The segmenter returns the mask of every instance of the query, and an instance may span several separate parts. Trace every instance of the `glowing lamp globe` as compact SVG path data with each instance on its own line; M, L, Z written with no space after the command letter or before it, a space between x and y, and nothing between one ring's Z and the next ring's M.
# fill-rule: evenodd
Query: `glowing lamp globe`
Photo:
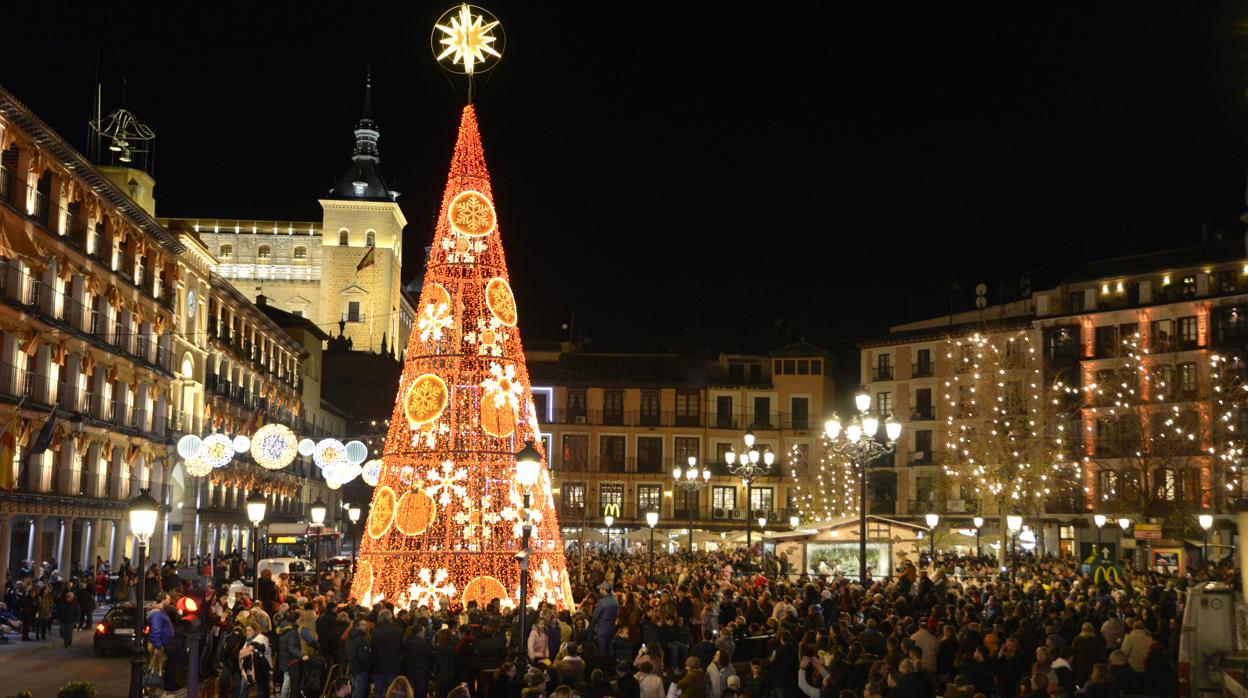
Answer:
M888 440L894 442L898 440L902 431L902 424L895 419L891 413L885 422L885 429Z
M1022 526L1022 516L1018 515L1007 515L1007 529L1013 532L1017 532L1021 530Z
M744 435L743 438L746 447L752 449L755 443L756 437L752 430L747 430Z
M763 452L763 459L766 465L770 466L774 463L775 459L775 453L769 448Z
M177 445L178 454L184 459L192 459L198 456L203 447L203 441L197 436L193 434L187 434L180 438Z
M973 525L977 529L982 529L985 519L981 516L975 516L972 520Z
M345 451L347 462L357 465L361 464L367 459L368 453L367 447L362 441L354 440L345 444Z
M534 447L533 441L529 441L516 455L516 482L523 488L531 488L536 485L540 473L541 463L541 454Z
M1209 514L1200 514L1198 517L1199 524L1202 529L1206 531L1210 530L1213 524L1213 516Z
M673 479L678 481L681 479L683 472L681 468L678 466L673 469L672 475L673 473Z
M854 417L850 424L845 430L847 439L851 442L856 442L860 440L862 436L862 426L858 418Z
M265 516L267 507L267 498L259 492L259 490L253 489L246 499L245 503L248 518L254 526L258 526L263 520Z
M800 517L796 515L792 515L789 517L789 521L791 528L797 528L800 524Z
M131 531L141 542L146 543L155 530L158 513L160 508L158 502L150 496L147 489L141 489L140 494L130 500L128 509Z
M939 522L939 515L934 513L930 513L925 515L925 520L929 529L935 529Z
M862 421L864 434L869 437L874 437L878 431L879 423L878 418L872 415L867 415Z
M648 511L646 514L646 519L647 523L650 528L654 528L657 524L659 520L659 513L656 511Z
M609 514L604 516L604 522L607 528L610 528L614 525L615 517Z
M737 454L731 447L724 454L725 461L728 465L732 465L735 463Z
M695 467L697 460L696 456L690 455L687 459L687 463L690 468Z
M702 470L702 476L705 481L709 481L712 474L710 468Z
M764 517L759 517L758 520L758 524L760 528L765 528L767 524L767 519Z
M831 440L836 440L839 436L842 430L842 425L838 415L833 413L832 417L826 421L824 427L827 438Z
M311 506L309 513L313 524L319 526L323 525L324 523L327 512L327 506L318 498Z
M1119 526L1124 532L1130 527L1131 523L1130 519L1126 518L1120 518L1117 522Z
M298 454L305 457L313 455L316 443L311 439L305 438L298 442Z
M233 448L236 453L246 453L250 448L251 443L249 438L245 435L240 434L235 436L232 443Z
M1093 518L1094 525L1098 528L1103 527L1107 521L1107 517L1102 514L1095 514Z
M855 406L859 412L866 412L870 407L871 399L869 394L864 390L860 390L855 396Z
M347 508L349 522L356 525L359 521L362 511L361 507L357 505L352 505Z

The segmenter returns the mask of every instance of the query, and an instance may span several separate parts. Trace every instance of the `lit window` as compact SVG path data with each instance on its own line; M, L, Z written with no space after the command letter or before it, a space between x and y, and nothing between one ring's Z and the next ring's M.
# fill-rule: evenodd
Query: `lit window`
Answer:
M300 246L296 246L293 251L293 258L296 260L305 260L307 257L307 251L306 247Z
M339 236L339 246L345 246L349 244L349 235L348 231L344 229L340 231Z
M258 259L263 260L267 260L271 258L271 247L267 245L263 245L258 248L257 255Z
M233 252L232 245L226 245L220 246L220 255L219 255L221 259L228 259L232 258Z
M366 247L375 247L375 233L372 231L368 231L366 234Z

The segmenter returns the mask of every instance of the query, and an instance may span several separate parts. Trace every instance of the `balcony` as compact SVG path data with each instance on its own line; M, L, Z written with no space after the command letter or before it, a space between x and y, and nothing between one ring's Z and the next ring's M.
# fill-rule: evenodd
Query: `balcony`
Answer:
M877 366L873 371L873 381L890 381L894 379L894 371L892 366Z
M935 419L933 406L928 406L915 408L911 413L910 417L910 421L932 421Z

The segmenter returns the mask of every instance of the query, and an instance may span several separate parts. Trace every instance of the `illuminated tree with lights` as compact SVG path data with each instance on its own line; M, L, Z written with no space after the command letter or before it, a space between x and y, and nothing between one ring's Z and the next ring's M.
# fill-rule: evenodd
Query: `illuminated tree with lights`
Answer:
M945 447L939 457L944 492L961 489L962 498L977 500L981 506L991 503L996 512L985 509L979 513L994 513L1001 518L1001 546L997 552L1003 560L1006 538L1005 516L1014 513L1035 518L1076 485L1074 470L1059 454L1054 439L1045 433L1050 426L1041 360L1026 330L1007 330L990 333L978 332L946 340L946 357L953 365L953 375L946 379L939 390L947 411L942 435Z
M1174 353L1152 353L1138 332L1121 339L1116 355L1085 367L1081 386L1056 383L1053 403L1069 410L1068 424L1082 432L1059 442L1068 458L1081 466L1083 491L1089 494L1090 508L1099 513L1163 518L1167 525L1192 531L1197 513L1215 508L1221 489L1223 498L1237 498L1242 491L1240 472L1244 443L1239 424L1245 404L1244 364L1240 358L1213 354L1205 360L1177 361Z
M382 455L383 467L368 518L351 595L367 604L383 598L399 605L456 606L475 600L483 607L496 598L506 607L518 603L520 570L515 558L522 546L523 495L515 479L515 454L530 440L541 450L537 418L517 324L517 310L510 284L474 107L464 108L418 307L418 322L407 347L401 380ZM529 562L529 606L544 601L566 608L571 601L561 537L551 492L549 473L543 463L527 514L533 523Z
M821 438L817 462L812 462L807 449L795 443L790 452L790 473L797 490L797 501L802 517L807 520L824 520L842 517L857 517L859 510L859 485L861 474L859 467L846 456L835 451L825 433Z

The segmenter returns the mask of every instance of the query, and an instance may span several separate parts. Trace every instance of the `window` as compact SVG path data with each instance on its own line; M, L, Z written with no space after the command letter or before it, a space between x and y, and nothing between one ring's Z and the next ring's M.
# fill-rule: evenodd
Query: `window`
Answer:
M698 491L678 490L674 493L675 501L674 515L678 518L695 518L698 514L700 495Z
M585 484L581 482L571 483L564 482L561 489L562 504L564 509L583 510L585 506Z
M756 426L770 427L772 423L771 418L770 401L770 397L754 397L754 410L753 414L754 420L753 424Z
M637 437L637 472L650 473L659 473L664 472L662 461L663 455L663 437Z
M366 247L375 247L375 233L372 231L366 231Z
M773 374L778 375L782 374L782 360L773 360Z
M700 448L700 439L696 437L673 437L673 454L675 466L686 467L688 463L688 459L691 455L701 461Z
M797 362L797 371L798 375L809 375L809 361L805 359L798 359Z
M1174 321L1169 319L1156 320L1151 323L1151 329L1150 350L1154 353L1172 351L1174 347Z
M759 363L754 363L749 365L749 379L751 383L757 383L762 381L762 365Z
M656 426L660 423L660 395L659 391L646 390L641 392L641 404L640 421L641 425Z
M221 246L219 256L222 259L231 259L233 255L233 250L232 245L226 244Z
M1175 501L1179 495L1178 479L1176 470L1170 469L1159 469L1154 473L1155 483L1155 494L1157 499L1164 501Z
M732 444L728 442L717 442L715 445L715 458L714 462L720 464L726 463L726 453L732 449Z
M799 430L809 429L809 398L803 397L791 397L791 428Z
M1117 345L1117 328L1114 326L1103 326L1095 328L1095 349L1097 357L1108 357L1116 355Z
M263 245L258 247L257 252L257 259L262 260L268 261L271 257L271 247L267 245Z
M1186 316L1178 319L1179 337L1179 341L1180 349L1188 349L1196 347L1197 337L1197 320L1195 316Z
M620 483L602 483L600 486L600 512L605 512L607 507L613 505L619 508L622 514L624 501L624 485Z
M914 430L915 439L914 464L929 464L933 462L933 454L932 450L933 430Z
M913 376L932 376L931 349L921 349L916 351L916 360L913 372Z
M361 313L361 305L359 301L348 301L346 322L362 322L363 320Z
M796 363L794 359L784 359L783 362L783 369L782 373L785 375L796 375Z
M925 503L935 501L937 477L922 475L915 478L915 482L916 502L921 502Z
M349 235L348 230L344 229L340 230L339 237L339 246L347 246L349 243Z
M875 371L874 380L880 381L893 379L893 371L891 354L880 354L876 356L877 362Z
M810 364L811 370L811 375L822 375L822 360L811 360Z
M623 407L623 391L617 390L608 390L604 392L604 406L603 423L609 425L622 425L624 412Z
M637 512L639 517L650 511L659 511L661 507L662 486L658 485L638 485L637 490Z
M568 415L575 422L578 417L583 421L586 413L586 393L584 389L569 389L567 392L567 409Z
M929 388L922 388L915 391L915 402L914 413L912 417L913 420L929 420L934 419L932 403L932 390Z
M713 509L728 512L736 509L736 488L733 486L712 486L712 500L711 505Z
M306 260L307 256L307 248L303 246L296 246L293 251L293 259L297 261Z
M676 400L676 426L699 426L699 421L700 407L699 394L696 392L684 392L678 391L675 396Z
M1196 363L1188 363L1178 364L1178 390L1181 396L1191 396L1195 394L1197 377L1196 372Z
M600 470L607 472L622 472L626 471L625 460L625 436L601 436L600 441Z
M1195 297L1197 289L1196 277L1193 275L1183 276L1181 280L1181 292L1184 297Z
M304 317L302 309L296 309L289 312L293 315L297 317Z
M875 402L877 415L882 418L886 417L892 413L892 409L891 392L877 392Z
M1081 291L1073 291L1068 294L1068 303L1069 307L1068 312L1075 313L1084 312L1084 301L1085 299L1084 292L1080 290Z
M1234 270L1220 270L1217 275L1219 292L1224 294L1235 293L1238 289L1238 273Z
M532 395L535 409L537 413L539 421L543 423L548 423L548 393L533 391Z
M733 417L733 398L730 396L716 396L716 428L735 428Z
M587 469L588 463L588 435L580 434L563 434L562 439L562 465L569 470L582 471Z
M760 512L770 512L774 510L774 492L773 488L767 487L756 487L751 489L750 494L750 500L751 516L758 516Z

